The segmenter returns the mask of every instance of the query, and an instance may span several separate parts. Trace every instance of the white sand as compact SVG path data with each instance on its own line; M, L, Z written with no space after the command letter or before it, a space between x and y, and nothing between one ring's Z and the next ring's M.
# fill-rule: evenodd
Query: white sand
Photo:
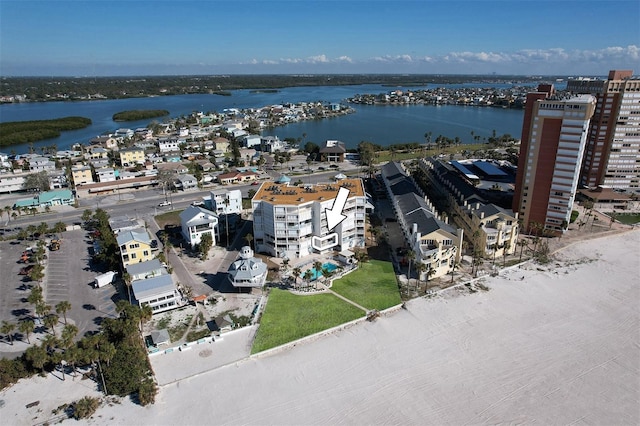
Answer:
M547 268L516 269L486 282L491 291L413 301L396 314L356 326L278 354L246 360L163 387L154 406L141 408L124 399L122 404L101 408L90 423L97 424L500 424L590 424L624 425L640 424L640 230L623 235L576 244L557 255L562 264ZM24 404L39 398L45 387L58 394L68 393L58 380L26 380L0 394L6 405L0 409L0 423L34 424L33 409L24 409Z

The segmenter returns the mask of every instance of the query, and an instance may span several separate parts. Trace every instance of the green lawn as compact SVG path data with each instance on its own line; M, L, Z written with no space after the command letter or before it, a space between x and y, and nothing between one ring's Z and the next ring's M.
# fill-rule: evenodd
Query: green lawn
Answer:
M617 213L614 215L615 219L624 224L632 225L640 222L640 214L626 213ZM613 215L610 213L608 213L608 217L609 216Z
M284 290L272 289L265 310L260 321L260 325L252 349L252 353L257 353L356 319L365 315L363 311L331 294L303 295L305 296L296 295Z
M396 277L391 262L376 260L370 260L361 265L357 270L352 272L340 279L333 281L332 290L339 294L368 309L373 309L382 310L401 303Z

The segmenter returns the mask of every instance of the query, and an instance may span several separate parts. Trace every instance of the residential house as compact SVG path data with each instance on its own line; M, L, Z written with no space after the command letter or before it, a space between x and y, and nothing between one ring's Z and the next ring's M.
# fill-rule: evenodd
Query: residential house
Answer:
M48 157L38 156L32 156L29 160L29 168L31 172L35 172L55 170L56 166L55 167L55 162L51 161Z
M283 151L285 147L284 142L280 140L277 136L262 136L260 142L260 151L265 152L272 153L278 151Z
M91 167L83 165L76 165L71 169L73 182L74 186L82 185L95 182L93 176Z
M164 275L168 274L167 270L161 263L159 259L154 259L147 261L128 265L125 269L132 281L136 281L146 279L157 276Z
M242 194L240 190L233 190L229 191L221 190L216 191L211 191L211 197L205 201L206 206L219 215L238 214L242 213Z
M139 228L134 230L126 231L119 233L116 237L121 256L124 269L131 264L148 261L153 258L151 247L151 240L146 230L142 228Z
M89 160L108 159L108 151L104 148L100 146L92 146L85 152L84 157L87 160Z
M197 188L198 182L196 178L192 175L188 174L184 174L177 176L177 181L174 185L178 188L180 188L183 190L188 190L192 189Z
M118 171L113 168L104 168L100 169L95 170L97 178L99 182L111 182L116 180L118 176Z
M243 145L248 148L257 147L255 146L260 146L261 139L260 135L245 135L242 140L243 140Z
M153 314L162 312L179 307L183 304L182 298L170 274L163 274L157 276L132 282L132 288L136 303L141 307L147 305L151 307Z
M334 162L343 162L345 157L346 151L346 147L344 143L340 141L336 140L327 140L324 144L320 149L321 157L323 161Z
M237 288L247 287L260 288L265 285L267 274L267 265L261 259L254 257L254 252L250 247L246 246L241 248L238 259L229 266L228 273L228 278L232 285Z
M162 153L175 152L179 152L179 143L177 138L159 138L158 141L158 147L160 152Z
M145 161L145 154L143 149L135 147L127 148L119 150L120 162L123 167L129 167L138 164L144 165Z
M15 170L2 173L0 173L0 193L9 193L24 190L25 177L29 174L20 170Z
M134 131L131 129L125 128L121 128L117 130L116 129L115 136L117 138L132 138L134 135Z
M90 139L90 144L95 145L99 145L106 149L113 150L118 150L118 140L111 136L99 136L94 138Z
M205 233L211 235L213 244L214 246L217 240L216 236L217 234L218 218L212 211L196 206L189 206L179 215L181 224L181 232L186 241L193 247L201 242L202 237Z
M230 141L227 139L223 137L218 137L212 140L215 145L215 150L220 150L218 151L226 152L229 150L230 146Z

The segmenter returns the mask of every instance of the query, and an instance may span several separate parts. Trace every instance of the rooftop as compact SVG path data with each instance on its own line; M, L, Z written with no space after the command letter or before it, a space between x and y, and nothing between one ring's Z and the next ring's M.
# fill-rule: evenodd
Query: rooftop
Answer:
M350 190L349 197L361 196L365 196L362 179L343 179L339 183L327 184L322 184L299 186L291 186L287 184L265 182L260 188L254 197L252 201L264 201L276 204L282 204L297 205L317 201L321 201L333 199L337 196L340 187L344 187Z

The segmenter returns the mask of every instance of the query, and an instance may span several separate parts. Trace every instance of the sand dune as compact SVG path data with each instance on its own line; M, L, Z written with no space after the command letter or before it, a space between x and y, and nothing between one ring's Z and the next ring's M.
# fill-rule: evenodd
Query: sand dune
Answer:
M485 281L490 290L471 294L454 290L431 299L418 299L407 304L407 309L371 322L364 323L271 356L252 358L161 388L155 405L142 408L124 399L121 404L101 408L89 424L328 424L640 424L640 230L620 235L577 244L556 254L557 261L548 266L526 265ZM63 388L74 386L52 378L25 380L0 395L6 404L0 411L2 423L35 424L24 404L37 397L37 392L57 392L65 400Z

